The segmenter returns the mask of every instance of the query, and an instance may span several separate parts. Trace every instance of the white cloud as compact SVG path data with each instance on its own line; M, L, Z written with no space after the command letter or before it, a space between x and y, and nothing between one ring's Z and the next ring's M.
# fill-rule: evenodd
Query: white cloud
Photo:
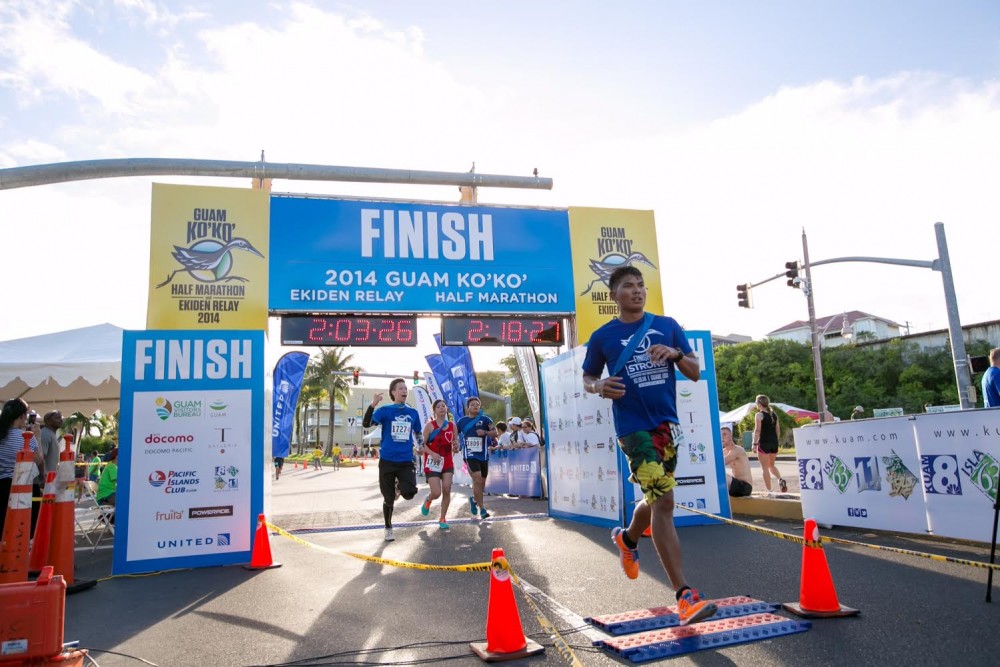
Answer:
M852 254L928 259L936 256L933 222L945 221L964 322L1000 317L989 283L980 277L994 223L1000 136L998 84L959 81L918 73L780 88L737 114L685 127L668 124L671 100L661 100L666 130L644 135L629 123L631 101L595 86L583 88L504 71L485 71L475 80L461 79L447 61L428 56L422 26L391 26L371 16L345 16L296 3L277 21L236 23L198 31L196 38L209 57L196 60L188 32L163 38L164 64L151 71L136 71L72 36L60 14L22 24L35 32L74 43L71 48L44 55L22 43L0 47L0 56L18 63L11 71L42 95L60 90L71 96L57 126L12 140L0 139L0 162L162 156L256 161L263 147L269 161L463 171L475 160L480 173L530 174L533 167L556 179L554 192L483 190L481 201L551 206L584 205L652 209L656 212L668 310L689 327L759 335L807 314L803 297L779 280L755 290L756 309L749 312L735 306L735 285L783 272L784 261L801 258L801 228L808 230L812 260ZM61 238L73 263L53 262L40 274L29 257L17 258L4 275L34 275L39 294L62 294L68 284L99 297L116 285L114 309L125 326L144 326L150 179L116 179L0 193L5 209L37 224L27 230L34 239ZM815 273L818 315L858 308L921 328L945 325L940 274L918 269L846 264L818 268ZM456 188L278 181L275 190L441 199L457 198ZM90 112L83 83L59 69L66 57L79 59L72 67L114 79L92 94L115 119ZM0 339L65 328L59 314L43 314L0 327ZM179 178L158 180L231 186L231 181ZM152 3L138 3L147 16L160 16Z

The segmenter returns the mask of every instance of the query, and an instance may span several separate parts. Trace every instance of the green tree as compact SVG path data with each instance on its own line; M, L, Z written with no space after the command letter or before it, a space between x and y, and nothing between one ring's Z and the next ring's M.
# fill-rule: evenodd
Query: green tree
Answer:
M508 369L509 375L517 380L507 386L507 390L504 395L511 395L512 416L522 417L531 414L530 406L520 375L515 357L512 354L499 361ZM536 353L536 364L538 358Z
M320 355L311 359L306 369L305 384L321 387L326 391L328 403L329 423L327 440L323 454L327 457L332 446L336 404L346 405L350 395L350 386L344 376L336 373L352 371L356 368L350 365L354 355L349 354L345 355L343 348L334 348L320 348Z
M304 451L308 438L303 436L302 429L303 422L308 421L309 410L312 406L316 406L317 420L318 424L318 407L327 395L326 387L308 384L304 380L297 402L295 425L296 441L296 451L300 456ZM319 431L317 427L317 447L319 444Z
M479 388L482 407L482 411L489 415L496 421L505 420L506 416L505 401L483 396L483 391L506 397L510 392L510 388L505 382L506 375L498 369L476 373L476 381Z

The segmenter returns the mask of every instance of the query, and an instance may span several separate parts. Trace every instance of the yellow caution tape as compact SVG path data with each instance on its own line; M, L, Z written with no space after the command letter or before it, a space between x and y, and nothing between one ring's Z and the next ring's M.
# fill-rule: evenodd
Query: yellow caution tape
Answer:
M821 536L819 542L806 541L801 537L757 526L741 521L724 517L684 506L680 509L753 531L808 546L822 546L818 543L825 542L866 548L933 560L939 562L944 562L986 569L1000 570L1000 564L951 557L905 549L871 544L831 537Z
M342 555L370 562L399 568L432 571L473 572L489 572L493 566L492 562L475 563L450 566L416 563L383 558L350 552L333 550L312 543L293 535L273 524L264 522L268 529L301 545L336 555ZM536 618L543 629L553 641L556 649L570 667L583 667L581 663L555 627L540 610L531 597L526 594L517 576L510 567L505 558L497 561L499 566L511 573L512 580L521 590L522 594L535 614Z

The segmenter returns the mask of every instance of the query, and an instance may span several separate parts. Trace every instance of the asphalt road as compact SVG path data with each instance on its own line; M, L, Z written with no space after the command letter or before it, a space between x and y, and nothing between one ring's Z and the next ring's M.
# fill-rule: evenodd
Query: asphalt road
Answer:
M396 507L396 542L384 543L375 465L334 471L290 470L273 486L268 520L309 542L308 546L274 534L269 542L279 569L251 572L238 567L210 568L103 580L93 589L67 597L65 637L92 649L101 667L139 664L133 659L99 651L103 649L140 657L158 665L261 665L303 661L307 664L482 664L469 650L468 642L484 640L489 583L487 574L406 569L368 562L345 554L353 552L413 563L456 565L489 561L493 547L501 547L539 609L560 631L584 665L615 665L623 662L590 646L601 634L582 623L584 617L673 604L673 596L648 540L640 546L642 574L635 582L624 578L606 529L531 515L547 512L545 501L491 498L489 506L496 519L483 524L469 517L466 489L456 489L449 531L441 531L418 513L423 494ZM809 632L673 658L672 665L996 664L1000 646L1000 602L984 603L986 570L865 548L828 545L825 549L841 603L862 609L859 618L817 620ZM798 599L802 546L730 524L681 528L686 574L691 583L713 597L743 595L782 603ZM865 542L926 551L961 558L988 559L988 548L930 539L835 529L824 534ZM524 632L549 647L544 655L512 664L551 665L566 664L545 636L526 598L516 593ZM110 571L110 550L77 554L77 578L106 577ZM757 519L755 526L801 535L801 524Z

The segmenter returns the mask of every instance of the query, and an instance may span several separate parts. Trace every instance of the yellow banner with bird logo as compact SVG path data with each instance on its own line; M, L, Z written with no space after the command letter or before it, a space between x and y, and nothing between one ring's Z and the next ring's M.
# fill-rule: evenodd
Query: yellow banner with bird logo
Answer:
M243 329L266 330L268 310L269 194L264 190L160 184L154 183L152 193L149 293L147 315L147 329Z
M642 274L647 289L646 312L663 315L661 274L653 212L636 210L574 207L569 207L569 219L577 319L576 340L581 344L587 343L593 331L618 315L618 309L609 291L609 278L616 268L627 265L635 266Z

